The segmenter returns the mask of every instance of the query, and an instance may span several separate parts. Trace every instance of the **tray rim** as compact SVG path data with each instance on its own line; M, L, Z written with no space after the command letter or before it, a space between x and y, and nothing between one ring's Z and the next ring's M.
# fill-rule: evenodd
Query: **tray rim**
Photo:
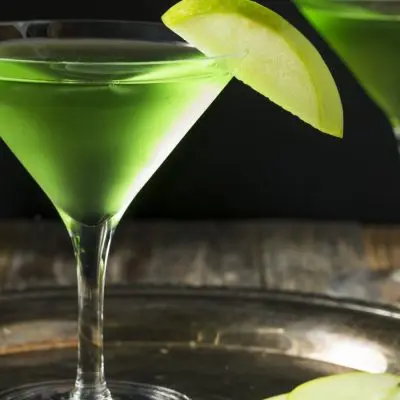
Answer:
M351 311L400 321L400 306L351 298L296 291L259 289L203 287L199 288L180 286L156 285L118 285L112 284L105 287L106 298L105 303L107 307L107 298L126 297L143 297L154 298L161 297L173 299L200 300L231 300L249 302L264 302L271 301L307 305L336 310ZM70 286L68 287L56 287L31 288L20 290L6 290L0 293L0 303L4 302L41 299L49 298L60 299L77 295L77 287Z
M370 318L376 326L389 323L392 329L398 330L400 317L400 308L395 306L378 304L356 299L347 299L317 294L291 291L220 288L200 288L168 286L118 285L109 285L106 294L108 298L120 299L137 297L141 303L147 300L152 301L156 304L165 301L167 308L169 300L173 309L181 300L187 311L187 307L196 304L208 311L210 306L215 300L217 308L223 309L233 301L240 306L261 309L267 308L270 303L271 309L290 308L299 305L302 313L308 313L307 306L311 306L317 313L332 313L341 319L343 315L349 314L350 318L361 317L365 320ZM0 293L0 310L2 305L12 310L15 305L22 308L25 301L46 301L50 299L55 302L67 300L70 304L76 300L76 287L66 287L31 289L19 291L11 291ZM66 348L71 349L76 347L76 332L66 334L65 340L57 340L57 347L52 339L29 342L29 352L34 353L38 351L49 351ZM375 334L371 336L372 343L382 344L382 350L385 357L389 354L385 368L393 369L397 371L400 367L399 355L392 359L391 353L397 354L400 344L396 345L382 341ZM288 353L284 350L277 353L316 362L322 362L347 368L359 370L358 366L348 365L323 358L319 355L295 354ZM25 342L21 348L18 342L4 352L3 356L14 356L26 352ZM248 348L253 352L266 353L265 346L252 345ZM198 348L215 348L214 344L206 343L197 344ZM179 347L184 342L185 349L191 342L187 340L173 342ZM235 343L229 347L236 349L249 346ZM150 344L159 346L160 342L156 340ZM292 340L299 340L295 331ZM136 342L142 347L144 342L140 340ZM115 341L108 340L108 346ZM308 344L313 345L314 339ZM375 371L370 372L385 372L380 370Z

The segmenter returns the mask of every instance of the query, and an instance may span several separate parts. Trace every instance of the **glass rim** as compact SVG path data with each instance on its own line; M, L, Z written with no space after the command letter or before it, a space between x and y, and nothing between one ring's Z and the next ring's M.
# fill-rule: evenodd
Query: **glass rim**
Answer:
M89 64L95 66L137 66L139 67L167 65L174 65L182 63L195 63L211 61L223 61L227 59L238 58L244 56L237 54L223 54L215 56L208 56L200 51L196 47L177 35L177 41L169 40L164 41L158 40L149 40L141 39L140 41L146 42L146 41L154 43L179 44L188 48L199 51L200 57L190 59L177 57L172 60L135 61L66 61L57 59L53 60L49 59L45 60L17 57L13 58L0 56L1 61L25 64L42 65L50 64L63 65L82 65ZM35 24L67 23L82 24L120 24L155 27L164 29L173 35L175 33L161 22L128 20L118 19L88 19L46 19L18 20L0 21L0 27L13 26L22 28L26 25ZM25 40L27 41L37 39L33 37L27 38L22 37L13 39L0 40L0 47L2 46L2 42L6 43L12 41ZM43 38L43 40L65 40L69 38ZM133 39L119 39L128 41ZM118 39L109 38L110 41ZM85 39L83 37L78 39Z

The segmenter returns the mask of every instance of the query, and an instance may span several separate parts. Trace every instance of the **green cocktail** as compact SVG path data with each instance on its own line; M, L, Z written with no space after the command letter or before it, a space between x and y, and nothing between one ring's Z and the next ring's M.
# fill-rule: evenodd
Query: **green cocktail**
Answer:
M35 51L56 59L76 58L80 62L24 63L0 59L0 122L2 138L42 188L60 212L81 223L92 225L123 212L137 193L230 80L231 76L213 60L202 57L198 51L183 44L163 44L129 41L114 41L112 45L113 53L109 51L110 43L106 41L52 40L45 42L36 41L11 43L2 51L12 55L20 54L23 58ZM117 59L142 60L140 64L116 63L106 65L92 62L99 60L103 61L110 57ZM162 60L168 57L169 63L145 65L146 60Z
M169 389L133 383L106 383L103 362L103 306L105 275L108 253L114 231L128 205L174 148L233 77L224 66L230 56L208 57L182 40L162 24L94 21L39 21L0 24L0 120L1 138L42 188L59 212L71 237L77 261L79 315L78 320L78 361L76 382L54 382L19 388L0 395L26 400L68 397L72 400L152 399L185 400L185 396Z
M400 55L398 50L400 46L400 0L297 0L300 10L333 48L352 71L365 89L386 114L390 120L395 130L400 134L400 98L399 94L400 82Z

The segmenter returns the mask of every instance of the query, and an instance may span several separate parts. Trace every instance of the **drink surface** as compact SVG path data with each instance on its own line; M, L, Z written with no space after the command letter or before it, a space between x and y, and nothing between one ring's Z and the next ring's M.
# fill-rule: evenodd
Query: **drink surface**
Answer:
M299 0L299 4L303 13L333 48L352 71L369 94L384 111L392 121L395 126L400 118L400 54L398 50L400 46L400 1L377 0L373 1L331 0Z
M93 224L124 210L165 159L231 79L218 60L207 59L196 50L183 44L96 40L47 40L12 41L0 46L0 133L3 140L42 188L57 208L71 218L86 224Z

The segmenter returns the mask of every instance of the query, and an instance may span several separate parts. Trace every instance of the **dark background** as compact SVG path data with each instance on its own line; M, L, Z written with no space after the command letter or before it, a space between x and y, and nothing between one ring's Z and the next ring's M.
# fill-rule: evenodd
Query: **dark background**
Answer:
M224 218L281 218L351 220L366 222L400 223L400 168L396 145L390 126L381 112L364 93L350 73L289 1L260 1L281 13L307 35L319 49L333 72L341 93L345 112L345 138L341 141L319 133L236 81L229 86L182 142L136 199L126 214L126 218L177 218L181 219ZM133 0L125 3L114 1L90 6L82 2L77 4L61 1L51 3L29 2L24 3L7 1L2 7L1 20L45 18L102 18L159 21L161 14L173 4L176 0ZM1 189L0 204L0 218L59 218L40 189L1 141L0 146Z

